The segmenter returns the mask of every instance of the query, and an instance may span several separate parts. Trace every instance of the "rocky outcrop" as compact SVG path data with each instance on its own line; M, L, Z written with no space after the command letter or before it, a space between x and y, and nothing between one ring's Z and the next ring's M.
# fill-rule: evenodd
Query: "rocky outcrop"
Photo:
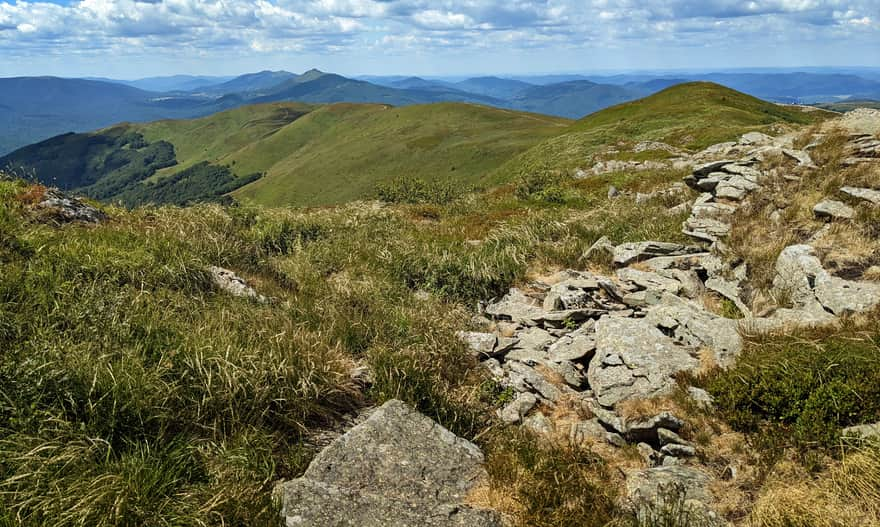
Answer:
M282 502L282 515L288 527L410 527L416 525L428 527L501 527L500 519L492 512L470 508L463 503L471 489L487 475L482 467L483 455L477 446L459 437L400 401L391 400L375 411L367 420L351 429L318 454L302 477L279 485L277 492Z
M688 518L678 518L690 524L712 526L721 526L727 524L710 507L712 496L708 489L711 479L708 474L697 469L680 466L667 466L632 472L628 474L626 488L628 499L639 518L653 518L652 513L659 515L659 511L670 510L680 502L684 508L677 513Z
M218 266L210 266L208 270L211 274L217 288L230 294L237 297L247 298L263 304L269 300L266 297L260 294L246 283L247 282L232 271Z
M880 190L878 190L867 188L862 188L845 186L840 189L843 194L859 200L866 201L874 205L880 205Z
M81 222L86 223L100 223L108 218L105 213L79 199L67 195L57 189L48 188L32 208L39 213L40 217L59 223Z

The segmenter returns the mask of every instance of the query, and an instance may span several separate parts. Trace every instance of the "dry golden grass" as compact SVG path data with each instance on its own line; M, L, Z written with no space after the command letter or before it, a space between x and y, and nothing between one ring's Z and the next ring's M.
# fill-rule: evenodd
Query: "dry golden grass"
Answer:
M796 464L782 463L778 466L764 488L746 524L749 527L877 527L880 523L880 449L875 445L862 447L836 463L825 473L815 477Z

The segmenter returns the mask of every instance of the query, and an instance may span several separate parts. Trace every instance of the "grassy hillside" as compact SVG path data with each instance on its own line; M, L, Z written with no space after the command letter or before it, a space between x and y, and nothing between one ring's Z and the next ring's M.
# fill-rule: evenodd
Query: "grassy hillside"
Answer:
M100 199L121 199L130 205L148 202L153 193L156 203L184 203L189 201L168 201L176 192L166 184L161 188L149 187L195 166L205 168L194 177L184 194L197 201L191 187L203 188L205 198L216 199L210 183L213 175L221 175L216 186L233 187L229 174L245 184L256 174L263 174L266 181L259 181L235 194L239 197L270 205L325 205L374 196L376 185L406 176L470 186L479 184L484 177L513 156L567 128L569 120L459 103L447 103L396 108L384 105L339 104L319 106L296 103L272 103L229 110L200 119L160 121L144 124L124 124L89 134L69 134L27 147L0 159L0 166L22 167L42 181L78 191ZM150 154L161 146L161 158ZM99 182L101 192L92 192Z
M716 143L735 139L743 133L754 130L767 130L771 125L804 124L823 117L819 114L805 113L761 100L716 84L698 82L677 85L645 98L611 107L588 116L575 123L564 133L544 141L512 160L496 175L496 179L510 178L512 174L551 170L564 171L587 166L591 157L606 145L613 145L620 141L631 143L647 140L661 141L688 150L699 150Z
M486 175L510 158L541 140L559 133L570 123L563 119L464 104L445 103L441 104L396 108L379 105L332 105L313 112L263 141L253 144L220 161L232 162L244 172L253 171L259 166L266 166L265 177L235 193L236 197L247 198L265 204L331 204L369 196L377 184L401 177L417 177L431 181L445 181L469 185L480 184Z

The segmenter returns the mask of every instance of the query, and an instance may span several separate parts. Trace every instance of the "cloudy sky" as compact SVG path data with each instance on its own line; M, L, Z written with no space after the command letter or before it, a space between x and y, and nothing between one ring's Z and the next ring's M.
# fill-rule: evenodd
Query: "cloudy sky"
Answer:
M230 74L267 69L302 71L313 67L345 74L392 74L447 75L477 73L537 73L648 69L717 69L738 67L880 65L880 0L451 0L41 0L33 2L0 0L0 76L43 74L129 78L178 73Z

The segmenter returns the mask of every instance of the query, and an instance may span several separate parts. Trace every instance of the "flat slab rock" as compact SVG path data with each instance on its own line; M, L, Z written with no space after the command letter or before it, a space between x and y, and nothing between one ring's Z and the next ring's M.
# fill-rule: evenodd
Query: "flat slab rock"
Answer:
M476 445L454 434L400 401L392 400L377 409L367 420L351 429L318 454L301 478L280 484L277 490L282 502L282 514L287 526L332 527L408 527L416 525L430 527L502 527L501 520L491 511L473 509L463 504L468 492L487 475L483 467L483 455Z
M625 243L617 246L614 250L613 261L614 265L619 267L626 266L632 263L660 256L676 256L697 253L702 249L674 243L651 241L645 242Z
M590 363L588 375L589 384L601 406L610 407L621 401L632 398L649 398L664 394L675 386L674 375L679 372L698 368L699 362L683 347L677 345L652 324L641 319L606 317L596 322L596 353Z

